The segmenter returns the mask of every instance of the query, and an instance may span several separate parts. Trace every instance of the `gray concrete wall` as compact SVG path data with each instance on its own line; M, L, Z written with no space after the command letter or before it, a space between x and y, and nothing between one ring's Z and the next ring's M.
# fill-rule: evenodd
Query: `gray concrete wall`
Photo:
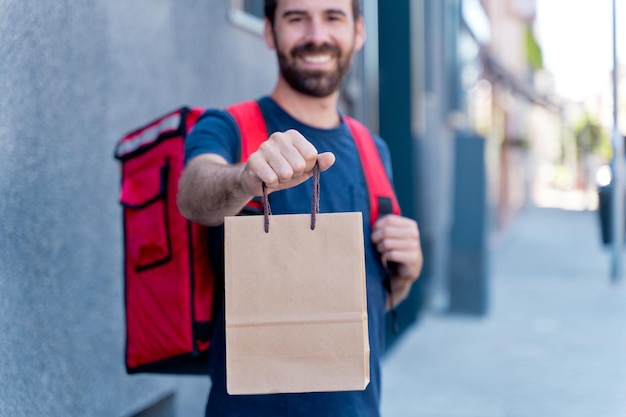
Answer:
M125 132L180 105L223 106L230 102L263 94L272 87L276 71L272 52L267 51L261 38L232 25L227 18L228 1L220 0L124 0L44 1L0 0L0 416L129 416L173 393L178 416L202 415L209 383L205 377L126 376L123 364L124 335L122 278L121 213L117 202L119 171L112 155L115 142Z

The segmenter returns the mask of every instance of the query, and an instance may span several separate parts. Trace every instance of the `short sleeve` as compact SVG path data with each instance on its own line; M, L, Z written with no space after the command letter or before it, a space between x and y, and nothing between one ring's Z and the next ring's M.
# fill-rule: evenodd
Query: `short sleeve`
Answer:
M221 156L229 163L235 163L239 161L240 149L239 131L233 118L226 111L218 110L207 110L199 119L185 140L185 163L187 163L196 156L203 154L216 154Z

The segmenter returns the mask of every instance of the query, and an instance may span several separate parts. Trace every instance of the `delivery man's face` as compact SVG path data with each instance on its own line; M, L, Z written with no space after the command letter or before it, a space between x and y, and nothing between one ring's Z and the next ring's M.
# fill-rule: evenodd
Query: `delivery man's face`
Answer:
M349 69L353 54L363 46L365 35L362 16L354 20L351 0L278 0L273 27L266 21L265 37L270 47L276 49L280 68L280 75L294 89L304 94L319 97L325 97L337 91Z

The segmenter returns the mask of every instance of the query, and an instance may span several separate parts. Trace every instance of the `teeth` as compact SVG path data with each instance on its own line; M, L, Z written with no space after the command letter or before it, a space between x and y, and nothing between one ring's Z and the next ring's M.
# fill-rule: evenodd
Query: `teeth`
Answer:
M305 56L303 57L304 61L310 63L315 64L319 64L328 62L332 59L330 55L317 55L315 56Z

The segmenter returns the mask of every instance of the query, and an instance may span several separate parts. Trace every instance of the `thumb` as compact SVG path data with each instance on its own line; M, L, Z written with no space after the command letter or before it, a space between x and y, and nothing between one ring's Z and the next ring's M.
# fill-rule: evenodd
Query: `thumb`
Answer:
M335 162L335 156L333 153L329 152L323 152L325 153L320 153L317 158L318 166L319 164L320 171L324 171L331 167Z

